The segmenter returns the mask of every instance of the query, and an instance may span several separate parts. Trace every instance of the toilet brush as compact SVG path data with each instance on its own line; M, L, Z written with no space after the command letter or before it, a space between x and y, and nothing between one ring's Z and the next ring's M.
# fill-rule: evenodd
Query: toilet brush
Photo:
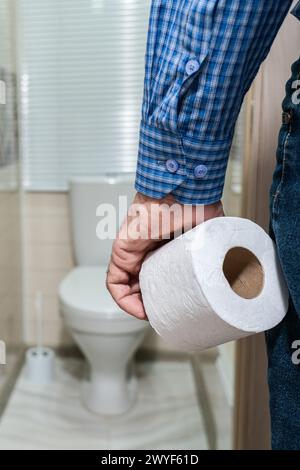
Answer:
M36 347L29 348L26 353L26 377L28 381L38 384L47 384L53 381L54 373L54 366L55 354L53 350L43 346L43 296L41 291L37 291L35 298L36 335Z

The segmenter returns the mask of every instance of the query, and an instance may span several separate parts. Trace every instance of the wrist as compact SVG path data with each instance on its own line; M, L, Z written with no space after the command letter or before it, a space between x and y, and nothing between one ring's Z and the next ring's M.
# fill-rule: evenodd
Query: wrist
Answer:
M200 204L196 205L185 204L179 203L171 193L159 199L153 198L138 192L135 196L133 203L129 211L128 220L138 217L140 222L139 227L143 228L142 232L147 234L150 239L164 239L171 235L180 230L186 231L203 222L212 218L220 217L224 215L222 202L220 201L205 205Z

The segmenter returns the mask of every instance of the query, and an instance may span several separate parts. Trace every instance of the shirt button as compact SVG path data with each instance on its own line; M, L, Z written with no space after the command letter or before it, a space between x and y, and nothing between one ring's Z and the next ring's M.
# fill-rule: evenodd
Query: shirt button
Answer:
M177 161L173 159L168 159L166 162L166 169L171 173L176 173L179 167L179 165Z
M208 171L207 167L204 165L199 165L194 168L194 175L195 177L200 179L205 177Z
M200 65L198 61L196 60L190 60L186 63L185 70L188 75L190 75L197 71L200 67Z

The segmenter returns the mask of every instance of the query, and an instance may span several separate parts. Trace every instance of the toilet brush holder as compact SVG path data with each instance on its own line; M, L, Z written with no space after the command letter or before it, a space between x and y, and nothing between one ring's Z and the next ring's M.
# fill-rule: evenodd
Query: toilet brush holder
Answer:
M26 376L27 380L33 383L40 384L48 384L52 382L54 377L55 354L53 350L49 348L43 347L34 347L27 350L26 355Z

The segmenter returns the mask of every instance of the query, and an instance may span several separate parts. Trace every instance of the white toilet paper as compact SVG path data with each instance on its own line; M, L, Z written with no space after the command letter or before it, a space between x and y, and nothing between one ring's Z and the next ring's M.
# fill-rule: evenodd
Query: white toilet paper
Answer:
M150 255L143 264L140 276L140 283L145 309L151 325L161 337L174 346L186 351L198 351L272 328L282 320L287 310L288 294L278 261L273 241L258 225L246 219L231 217L222 217L209 220L165 245Z

